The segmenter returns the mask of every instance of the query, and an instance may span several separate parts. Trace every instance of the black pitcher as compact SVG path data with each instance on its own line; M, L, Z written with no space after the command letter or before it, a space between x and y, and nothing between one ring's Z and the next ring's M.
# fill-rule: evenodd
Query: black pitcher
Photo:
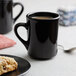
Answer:
M24 9L23 5L22 4L17 2L18 3L13 3L13 0L0 0L0 34L5 34L11 31L12 30L12 26L13 24L19 17L22 13ZM17 6L15 5L20 5L22 8L20 12L17 16L17 18L16 16L13 20L13 9L12 11L13 7Z

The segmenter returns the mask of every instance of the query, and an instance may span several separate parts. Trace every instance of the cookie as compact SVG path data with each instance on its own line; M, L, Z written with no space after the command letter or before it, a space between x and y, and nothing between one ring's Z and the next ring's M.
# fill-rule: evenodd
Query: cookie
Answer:
M0 75L2 75L2 74L10 72L16 70L18 68L18 64L15 60L14 58L4 56L0 56Z

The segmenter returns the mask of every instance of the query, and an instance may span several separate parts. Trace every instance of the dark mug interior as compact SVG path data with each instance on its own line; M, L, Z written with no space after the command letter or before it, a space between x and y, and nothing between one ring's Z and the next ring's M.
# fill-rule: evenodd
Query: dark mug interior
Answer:
M25 16L28 17L30 19L35 19L37 18L32 18L35 17L51 17L50 21L51 20L58 19L59 17L60 16L56 13L48 12L38 12L34 13L30 13ZM45 19L38 19L39 20L43 20ZM49 20L50 19L46 19L45 20Z

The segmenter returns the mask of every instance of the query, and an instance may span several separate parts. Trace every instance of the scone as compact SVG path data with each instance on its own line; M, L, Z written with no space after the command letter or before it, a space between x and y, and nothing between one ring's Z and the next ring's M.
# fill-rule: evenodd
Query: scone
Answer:
M14 58L4 56L0 56L0 75L1 75L8 72L16 70L18 68L18 64L15 60Z

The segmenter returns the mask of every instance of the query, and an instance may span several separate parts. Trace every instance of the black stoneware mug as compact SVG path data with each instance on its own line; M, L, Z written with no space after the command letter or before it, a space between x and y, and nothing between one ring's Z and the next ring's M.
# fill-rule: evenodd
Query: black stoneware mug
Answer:
M56 55L57 53L57 43L58 29L58 25L59 15L55 13L47 12L37 12L35 13L31 13L26 15L27 21L27 23L19 23L15 26L14 30L16 35L19 39L24 45L27 49L28 51L29 56L36 59L40 59L44 60L45 59L49 59ZM19 27L22 26L26 28L28 33L28 41L24 41L19 35L17 31L18 27Z
M23 5L22 4L17 2L18 3L13 3L13 0L0 0L0 34L5 34L11 31L12 30L12 26L13 24L19 17L22 13L24 9ZM12 12L13 7L17 6L15 5L20 5L22 8L19 14L13 19L13 10Z

